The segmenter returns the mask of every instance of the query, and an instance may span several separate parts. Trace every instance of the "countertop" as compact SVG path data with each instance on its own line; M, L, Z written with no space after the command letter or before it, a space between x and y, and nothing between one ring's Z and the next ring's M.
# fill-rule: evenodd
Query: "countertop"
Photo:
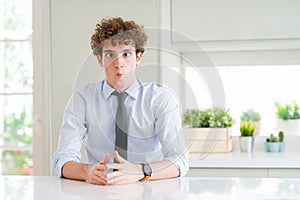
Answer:
M292 200L300 199L300 179L266 178L178 178L155 181L141 182L126 185L114 186L102 186L94 185L84 182L58 178L53 176L0 176L0 199L16 199L25 200L29 199L42 200L53 199L57 200L62 199L66 200L70 199L74 199L78 200L83 199L173 199L204 199L206 200L231 199L294 199Z
M286 147L285 152L275 153L265 152L264 148L264 144L266 137L260 136L255 137L254 150L252 153L242 153L239 148L238 137L234 137L233 141L234 145L233 151L229 153L223 153L217 154L213 153L191 154L189 155L190 165L191 168L295 168L300 169L300 137L296 136L286 137L285 141L286 143Z

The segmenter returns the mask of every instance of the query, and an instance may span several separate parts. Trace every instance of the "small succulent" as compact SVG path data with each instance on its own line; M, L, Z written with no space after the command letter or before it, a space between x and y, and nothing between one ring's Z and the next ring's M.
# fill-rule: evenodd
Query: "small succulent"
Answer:
M284 140L284 132L282 131L280 131L278 135L279 139L279 142L283 142Z
M256 126L256 124L254 122L250 121L242 121L240 125L240 132L242 137L253 137Z
M270 134L270 138L269 136L266 140L268 142L283 142L284 140L284 133L285 132L281 131L278 133L278 136L274 136L273 134Z

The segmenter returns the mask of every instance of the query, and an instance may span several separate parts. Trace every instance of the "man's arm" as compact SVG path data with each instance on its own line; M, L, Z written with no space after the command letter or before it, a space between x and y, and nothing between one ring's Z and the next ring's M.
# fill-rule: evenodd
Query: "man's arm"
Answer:
M152 170L152 174L150 179L148 180L157 180L161 179L172 178L180 176L180 173L178 169L171 161L167 160L163 160L157 162L147 163L151 166Z
M77 180L81 180L85 181L89 183L101 185L106 185L107 183L107 175L103 172L108 169L107 165L105 165L109 162L110 156L111 155L107 154L104 160L98 163L93 166L86 164L79 163L74 161L70 161L66 163L65 164L62 169L62 176L65 178Z
M107 165L108 167L113 169L117 169L119 171L117 171L107 174L107 178L108 184L116 185L132 183L138 181L144 177L144 174L142 168L142 164L139 163L135 164L129 162L123 158L122 158L115 150L114 155L115 160L120 164L109 164ZM152 174L150 179L148 180L156 180L170 178L179 177L180 173L177 167L170 161L166 160L162 160L162 161L147 163L151 166L152 170Z
M161 87L161 92L159 96L155 98L153 110L154 110L155 122L155 132L159 138L160 143L164 161L168 161L178 170L179 176L185 176L185 175L189 169L188 156L188 150L185 144L184 137L182 130L181 124L182 124L180 108L179 104L176 98L167 90ZM173 171L171 166L170 169L166 169Z
M53 165L56 172L59 177L62 177L63 167L66 163L71 161L79 163L81 159L81 149L87 134L87 128L85 120L85 99L76 91L69 99L64 111L63 120L61 126L57 145L57 149L53 157Z

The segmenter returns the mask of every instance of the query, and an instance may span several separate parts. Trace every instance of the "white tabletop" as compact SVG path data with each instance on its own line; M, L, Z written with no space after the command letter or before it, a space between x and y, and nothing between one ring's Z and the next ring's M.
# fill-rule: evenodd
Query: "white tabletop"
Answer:
M100 186L94 185L84 182L65 179L61 179L57 177L47 176L0 176L0 199L17 199L24 200L28 199L45 200L49 199L54 200L65 199L63 200L74 199L78 200L81 199L196 199L214 200L235 199L300 199L300 179L285 179L257 178L253 179L245 178L179 178L157 181L139 182L132 184L117 186Z

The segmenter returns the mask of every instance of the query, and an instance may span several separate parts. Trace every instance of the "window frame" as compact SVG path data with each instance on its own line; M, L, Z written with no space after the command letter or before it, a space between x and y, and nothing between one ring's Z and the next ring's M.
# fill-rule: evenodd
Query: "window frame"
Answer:
M51 0L46 0L42 1L38 0L33 0L33 31L34 35L33 40L33 68L34 78L33 93L34 91L33 100L33 129L34 133L33 144L34 170L34 175L52 175L52 139L51 124L52 115L51 110L52 106L51 95L51 45L51 21L50 14Z

